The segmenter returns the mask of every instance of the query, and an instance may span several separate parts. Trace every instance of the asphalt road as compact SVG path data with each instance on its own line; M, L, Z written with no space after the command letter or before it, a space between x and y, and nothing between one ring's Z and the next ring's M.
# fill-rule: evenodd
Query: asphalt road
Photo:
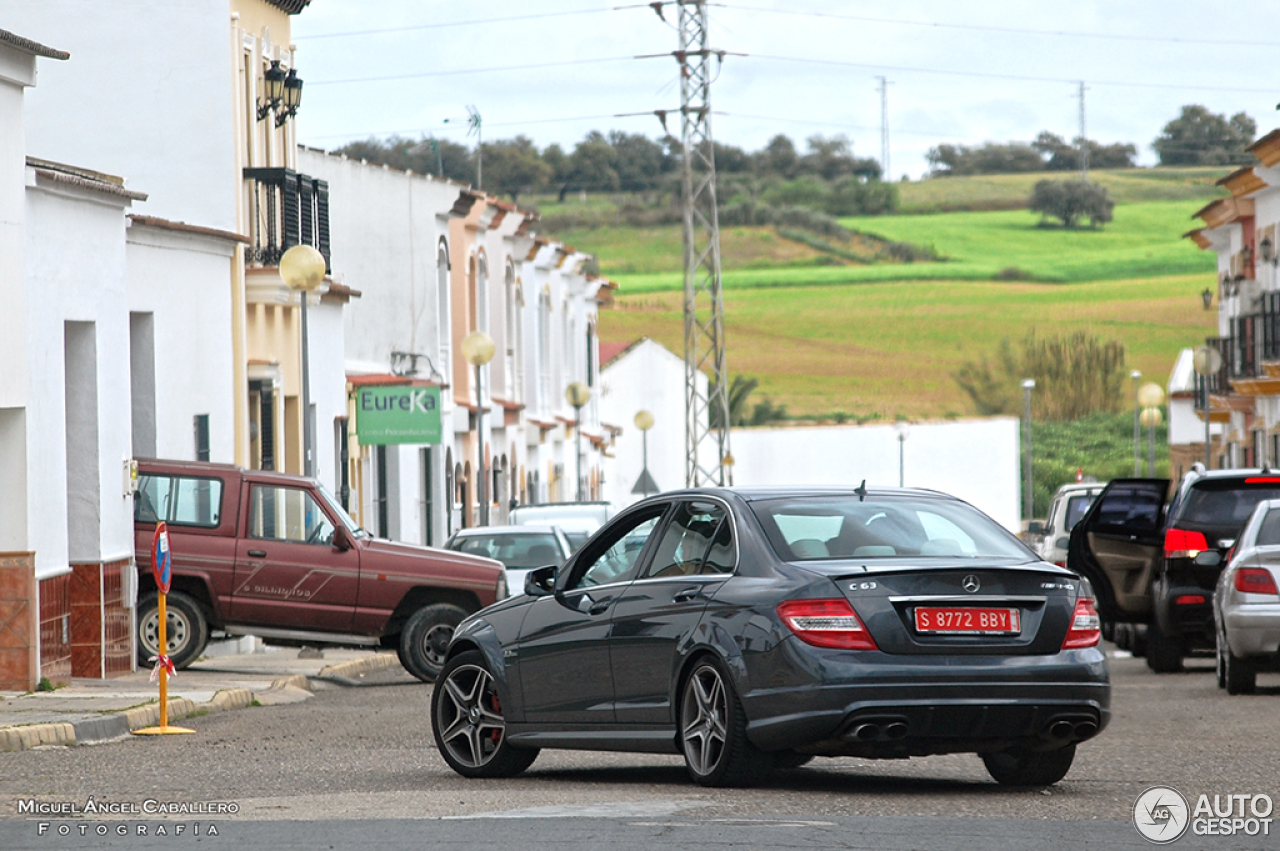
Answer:
M300 704L239 710L185 721L197 735L139 738L93 746L0 753L0 848L240 846L276 848L448 847L592 848L671 847L792 848L1098 848L1149 847L1129 822L1137 795L1152 785L1173 786L1194 805L1200 795L1265 794L1280 803L1280 675L1260 675L1258 695L1230 697L1216 688L1208 659L1194 662L1186 674L1156 676L1134 659L1112 661L1114 722L1097 740L1081 747L1068 778L1047 790L1007 790L991 782L977 756L959 755L902 761L820 760L798 770L778 773L766 786L747 790L708 790L690 784L679 758L647 755L544 751L527 774L511 780L469 781L450 772L433 748L428 720L429 689L396 669L360 688L322 687L314 699ZM140 808L147 801L235 804L236 814L177 814L164 821L141 814L63 818L22 815L19 802L31 799L82 806L90 799ZM1280 812L1271 836L1183 837L1174 848L1280 848ZM163 822L169 835L153 835Z

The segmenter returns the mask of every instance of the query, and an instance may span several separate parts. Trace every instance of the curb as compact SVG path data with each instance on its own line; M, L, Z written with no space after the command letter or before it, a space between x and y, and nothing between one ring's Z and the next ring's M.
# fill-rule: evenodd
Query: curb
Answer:
M119 739L138 729L160 724L160 711L158 702L121 712L76 722L55 722L0 728L0 751L16 752L44 746L77 746ZM255 691L245 688L219 690L207 703L197 704L188 698L180 697L169 701L169 723L193 716L245 708L254 703ZM326 666L314 678L348 680L363 675L386 670L399 664L396 653L381 653ZM311 691L310 679L304 673L273 680L267 690L280 690L290 687Z
M379 672L399 665L398 656L394 653L377 653L363 658L350 660L325 667L317 674L316 678L338 677L345 678L351 678L365 674Z

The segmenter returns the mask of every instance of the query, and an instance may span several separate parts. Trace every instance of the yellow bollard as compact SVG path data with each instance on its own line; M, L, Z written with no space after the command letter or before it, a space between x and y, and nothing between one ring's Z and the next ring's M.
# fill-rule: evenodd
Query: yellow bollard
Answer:
M157 668L159 679L159 696L160 722L158 726L142 728L132 732L137 735L186 734L197 732L193 729L168 725L168 668L170 664L167 654L167 612L166 601L170 578L170 563L171 555L168 544L167 525L161 521L157 526L152 549L152 563L156 578L158 591L158 651Z

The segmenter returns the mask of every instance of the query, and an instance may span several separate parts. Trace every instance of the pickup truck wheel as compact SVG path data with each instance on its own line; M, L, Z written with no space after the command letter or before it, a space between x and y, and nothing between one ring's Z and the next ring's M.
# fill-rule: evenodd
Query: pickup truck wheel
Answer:
M400 657L407 671L424 682L434 682L439 676L445 664L447 650L455 628L468 614L457 606L445 603L437 603L422 607L409 617L401 634L400 647Z
M199 604L189 596L175 591L166 595L166 637L168 648L166 652L177 669L184 669L197 659L207 645L209 634L208 622ZM151 657L159 655L159 606L158 595L154 593L144 596L138 603L138 661L141 666L148 667L152 664Z

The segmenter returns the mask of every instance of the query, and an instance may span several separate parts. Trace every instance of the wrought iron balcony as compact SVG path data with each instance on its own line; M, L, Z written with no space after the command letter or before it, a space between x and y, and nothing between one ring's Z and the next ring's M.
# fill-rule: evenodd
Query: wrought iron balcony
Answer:
M324 257L327 271L331 271L329 215L329 192L327 182L284 168L248 168L244 170L251 221L251 244L249 249L251 262L266 266L275 266L287 248L300 244L309 245L317 249Z

